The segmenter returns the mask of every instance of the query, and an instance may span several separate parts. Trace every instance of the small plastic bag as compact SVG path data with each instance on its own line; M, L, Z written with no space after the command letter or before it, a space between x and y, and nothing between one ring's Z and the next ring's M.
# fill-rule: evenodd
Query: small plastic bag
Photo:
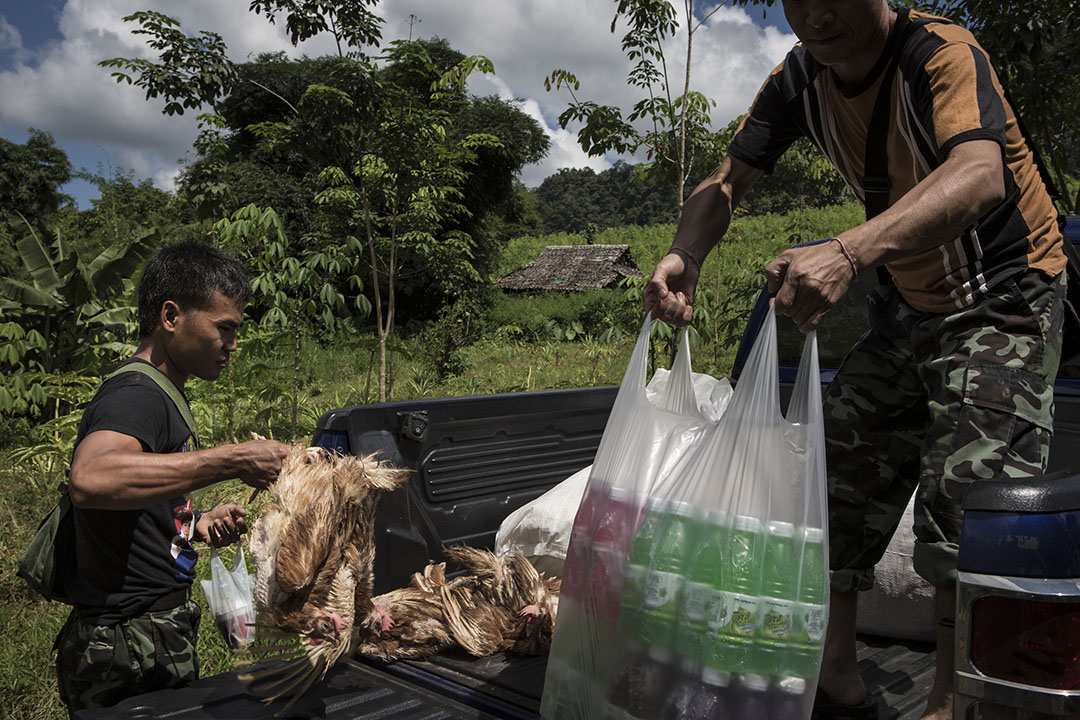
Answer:
M255 614L253 598L254 578L247 570L242 546L238 543L231 568L227 569L216 549L211 547L211 579L201 582L215 624L228 646L234 649L245 649L255 638Z

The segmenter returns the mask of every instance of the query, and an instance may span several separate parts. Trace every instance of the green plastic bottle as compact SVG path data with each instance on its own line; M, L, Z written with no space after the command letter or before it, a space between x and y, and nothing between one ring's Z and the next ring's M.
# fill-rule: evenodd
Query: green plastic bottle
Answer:
M746 671L750 664L758 615L761 558L763 547L762 529L759 519L748 516L736 516L730 520L730 529L722 533L721 552L721 567L707 611L707 624L708 632L702 652L702 661L705 667L719 672L738 673Z
M619 631L624 635L635 638L640 637L639 623L645 585L649 570L652 548L658 532L666 517L666 500L650 496L646 502L644 514L638 526L630 546L620 605Z
M652 560L646 580L639 624L640 637L651 646L669 648L674 647L677 615L686 574L695 542L693 514L695 507L688 503L674 502L669 504L667 517L657 535L652 554Z
M722 546L726 538L727 514L721 511L704 512L699 510L694 517L698 541L692 553L679 612L677 632L677 652L683 659L693 664L700 663L709 631L709 612L716 596L723 597L715 588L719 583L723 555Z
M762 588L762 599L760 607L759 637L767 641L786 643L791 639L793 613L797 578L796 573L794 538L794 526L787 522L774 521L768 523L763 567Z
M752 652L751 666L754 672L766 677L772 677L779 674L785 661L786 649L791 640L792 617L795 603L796 573L794 554L794 526L789 522L773 521L766 524L765 544L763 557L761 594L755 646Z
M798 546L797 555L801 560L801 569L792 625L792 639L786 671L790 674L805 679L815 678L819 672L826 625L828 582L824 543L824 533L821 528L807 527L800 532L801 540Z
M759 617L761 572L764 543L762 523L757 518L748 516L735 516L727 539L725 557L721 574L721 589L725 592L726 616L726 632L733 637L752 639L757 636L757 626Z
M826 568L823 528L807 527L802 529L798 552L801 563L801 570L793 623L793 640L798 643L820 648L824 640L826 603L828 590L828 574Z

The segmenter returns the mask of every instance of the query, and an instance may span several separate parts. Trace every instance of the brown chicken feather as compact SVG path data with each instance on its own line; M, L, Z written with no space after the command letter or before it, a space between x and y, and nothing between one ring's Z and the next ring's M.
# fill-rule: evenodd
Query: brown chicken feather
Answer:
M255 598L260 620L276 644L253 652L269 660L292 656L288 663L257 669L243 676L269 701L292 696L284 711L339 660L354 654L383 661L425 658L457 645L473 655L485 656L504 651L540 655L548 650L558 601L559 581L546 578L519 554L501 560L489 552L461 546L446 550L465 573L447 578L445 563L432 563L413 575L408 586L373 598L374 514L380 491L394 489L406 478L406 472L387 467L373 457L359 458L329 454L321 449L296 447L285 460L278 481L271 487L271 498L254 527L250 545L257 571Z
M380 491L392 490L406 480L407 472L379 462L374 456L360 458L330 453L320 448L295 447L283 462L278 479L270 488L271 497L252 530L250 548L256 567L255 602L261 626L272 628L271 637L276 640L299 637L302 655L287 665L261 669L244 676L250 681L272 681L262 687L269 701L292 694L290 705L342 657L347 657L357 638L382 630L386 616L372 600L374 547L374 514ZM269 659L281 659L274 654L287 643L262 653Z
M460 546L446 549L447 554L465 570L472 581L453 589L444 589L444 609L456 640L470 653L481 656L506 651L522 654L544 654L548 651L557 610L561 581L549 578L538 572L524 556L514 553L501 560L489 551Z
M444 563L431 563L420 573L414 573L408 586L374 598L375 603L385 608L393 626L361 639L354 649L358 655L383 661L425 658L455 646L475 656L484 657L507 651L522 654L545 654L549 647L557 606L560 581L544 577L522 556L515 554L501 561L490 552L461 546L448 549L447 553L466 573L447 579Z
M439 589L445 584L445 563L428 564L423 572L414 573L408 586L376 597L374 601L388 614L393 624L377 633L359 639L354 649L357 655L386 662L402 659L423 659L453 646L455 642L447 626Z

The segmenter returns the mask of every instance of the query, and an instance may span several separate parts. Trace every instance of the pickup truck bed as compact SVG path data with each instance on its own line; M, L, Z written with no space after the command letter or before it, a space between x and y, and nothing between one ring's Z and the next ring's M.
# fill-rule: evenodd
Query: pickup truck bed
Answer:
M402 662L384 667L389 673L438 692L446 692L447 684L470 689L468 694L456 697L464 702L481 704L485 696L494 696L510 706L502 708L499 717L530 719L539 718L538 712L546 665L543 659L499 655L480 661L465 657L437 657L427 662ZM932 645L901 642L863 635L857 643L860 670L871 691L881 698L879 717L883 720L916 720L921 716L933 680L935 652Z
M449 654L422 662L408 661L385 665L351 660L334 668L323 681L292 706L284 718L325 718L329 720L439 720L512 718L534 720L538 714L546 664L544 659L501 655L479 660L462 655ZM109 709L81 711L76 717L82 720L126 719L157 720L271 720L284 708L284 700L266 706L259 700L258 687L248 688L236 678L241 670L204 678L183 689L159 691L131 699ZM881 720L917 720L921 715L934 673L934 654L931 647L863 636L859 641L859 667L871 691L880 696Z

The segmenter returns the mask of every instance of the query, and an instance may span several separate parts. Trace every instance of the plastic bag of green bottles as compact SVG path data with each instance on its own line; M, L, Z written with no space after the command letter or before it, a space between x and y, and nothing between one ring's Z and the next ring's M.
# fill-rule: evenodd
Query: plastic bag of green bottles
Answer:
M705 720L717 718L804 720L810 716L827 618L824 438L816 336L808 335L786 417L781 414L775 317L770 309L729 404L721 417L705 417L693 401L689 351L685 336L672 369L667 396L649 403L643 394L648 347L647 320L600 444L586 492L576 516L566 562L560 604L540 712L547 720Z

